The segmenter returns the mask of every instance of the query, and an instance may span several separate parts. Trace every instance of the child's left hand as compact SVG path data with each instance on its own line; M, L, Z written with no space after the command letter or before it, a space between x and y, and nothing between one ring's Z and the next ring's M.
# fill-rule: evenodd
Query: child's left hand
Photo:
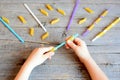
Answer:
M35 67L41 64L46 60L49 58L51 59L51 56L55 55L54 54L54 52L48 52L54 47L46 47L42 48L38 48L34 49L28 58L26 62L29 64L31 64Z

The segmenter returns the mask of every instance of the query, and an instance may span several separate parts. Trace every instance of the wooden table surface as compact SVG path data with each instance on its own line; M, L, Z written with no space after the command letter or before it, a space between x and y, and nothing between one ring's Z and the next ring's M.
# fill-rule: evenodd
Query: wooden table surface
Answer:
M6 28L4 26L1 22L0 25L0 80L13 80L22 65L32 50L37 47L44 46L55 46L61 42L64 41L65 37L61 36L64 31L66 27L70 17L75 1L76 0L1 0L0 3L0 16L6 16L10 21L10 26L25 40L25 44L21 44L11 32ZM96 42L91 42L91 39L106 26L115 18L120 16L120 0L103 0L105 1L99 0L81 0L77 11L67 36L71 35L75 33L79 33L81 39L85 40L88 46L88 48L92 56L96 62L109 78L111 80L120 80L120 35L119 37L120 29L120 23L116 25L108 32L101 38L95 41ZM39 66L35 68L31 74L30 79L31 80L90 80L90 77L86 69L82 63L80 63L77 57L72 50L67 50L63 47L56 51L55 57L52 57L52 60L47 60L46 62ZM27 3L32 10L39 19L45 26L49 32L50 34L49 38L43 41L39 38L44 32L38 25L36 22L23 5L23 3ZM91 31L89 35L83 38L81 35L86 29L98 16L104 9L110 9L109 14L101 20L101 22L95 26L95 28ZM45 7L46 2L47 3L51 4L54 8L55 9L59 8L63 9L66 13L68 15L64 16L63 16L56 11L57 10L52 11L48 11ZM27 24L22 24L16 16L20 15L24 16L27 21ZM40 9L41 8L47 10L49 14L49 18L40 13L38 9ZM54 25L50 25L50 20L54 18L60 18L60 22ZM83 8L85 7L89 7L95 11L95 12L96 13L92 14L87 13ZM32 38L29 34L29 28L34 26L35 30L35 34ZM87 20L84 24L79 25L78 23L77 25L78 20L86 16Z

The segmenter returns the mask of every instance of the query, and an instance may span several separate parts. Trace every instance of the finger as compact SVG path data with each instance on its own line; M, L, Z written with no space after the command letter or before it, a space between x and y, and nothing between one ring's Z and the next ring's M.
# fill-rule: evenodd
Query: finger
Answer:
M51 60L51 58L54 54L53 52L49 57L48 59Z
M74 41L75 44L79 46L81 45L81 42L79 38L75 38Z
M55 54L54 51L51 55L51 57Z
M43 54L51 50L53 47L46 47L42 48L39 48L39 53Z
M40 48L36 48L30 53L32 54L36 53L39 49Z
M67 37L65 40L67 41L70 37Z
M66 43L65 45L66 49L69 49L70 48L68 44Z
M81 44L81 46L86 44L85 43L85 42L79 38L75 38L74 42L77 43L75 44L80 46Z
M45 54L44 53L43 57L46 61L47 58L51 58L51 56L55 53L53 52L49 52Z
M77 46L76 47L75 43L71 42L73 41L68 40L67 43L72 49L75 49Z
M51 60L51 56L47 59Z
M70 49L70 46L66 43L65 45L66 49ZM68 37L64 40L66 40L66 42L71 38L69 37Z

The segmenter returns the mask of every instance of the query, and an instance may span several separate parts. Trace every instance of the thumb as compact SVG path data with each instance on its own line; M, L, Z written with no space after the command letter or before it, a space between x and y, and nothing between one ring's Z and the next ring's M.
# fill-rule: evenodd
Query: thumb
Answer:
M54 55L54 52L49 52L47 54L46 52L43 56L45 60L46 59Z
M39 51L40 53L44 54L44 53L49 51L54 47L43 47L45 48L40 48Z
M74 51L77 46L72 42L72 41L68 40L67 43Z

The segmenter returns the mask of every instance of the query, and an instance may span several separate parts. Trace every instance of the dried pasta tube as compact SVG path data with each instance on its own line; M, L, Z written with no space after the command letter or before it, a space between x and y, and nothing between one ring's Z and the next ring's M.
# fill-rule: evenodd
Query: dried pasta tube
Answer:
M57 13L58 12L63 15L66 15L65 11L61 9L57 9Z
M9 19L3 16L2 17L2 18L5 22L9 24L10 23Z
M88 18L81 18L78 23L79 24L80 24L84 23L87 19Z
M43 40L46 39L49 35L49 33L47 32L45 33L41 36L42 41Z
M85 8L84 8L88 13L93 14L95 12L93 10L88 7L87 7Z
M58 18L54 18L56 19L51 20L50 24L55 24L61 20Z
M32 36L34 36L34 28L30 28L30 30L29 34Z
M27 22L23 16L18 16L19 20L23 23L26 24Z
M52 11L53 10L54 10L52 6L50 4L46 4L46 7L47 9Z
M54 52L55 50L55 48L53 48L48 52Z
M43 15L48 16L48 12L42 9L40 9L40 11Z

